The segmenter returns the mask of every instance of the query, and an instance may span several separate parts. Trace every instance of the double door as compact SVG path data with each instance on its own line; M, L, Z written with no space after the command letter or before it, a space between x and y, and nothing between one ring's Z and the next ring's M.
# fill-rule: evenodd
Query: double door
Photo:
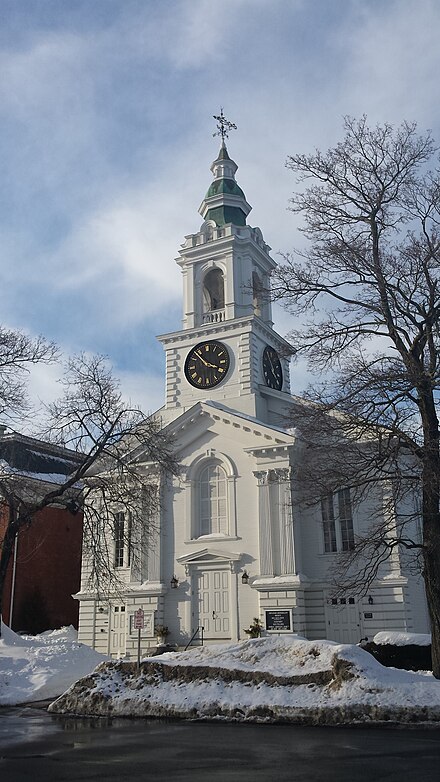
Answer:
M231 572L226 569L195 571L193 582L194 586L193 593L192 619L193 631L198 627L204 627L203 635L206 640L227 640L231 638L230 597L230 588Z

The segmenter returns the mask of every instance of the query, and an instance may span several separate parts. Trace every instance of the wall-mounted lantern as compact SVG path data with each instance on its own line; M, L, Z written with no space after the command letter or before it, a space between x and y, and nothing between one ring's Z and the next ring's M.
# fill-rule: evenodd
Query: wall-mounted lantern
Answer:
M242 583L247 585L249 582L249 575L246 570L244 570L242 576Z
M174 575L172 576L170 583L171 589L177 589L179 584L178 578Z
M373 597L371 596L373 595L369 595L368 598L368 603L369 605L373 605L374 601Z

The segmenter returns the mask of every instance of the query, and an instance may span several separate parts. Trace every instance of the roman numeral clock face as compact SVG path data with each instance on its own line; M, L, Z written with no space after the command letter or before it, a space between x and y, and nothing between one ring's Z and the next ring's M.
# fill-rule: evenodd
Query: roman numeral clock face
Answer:
M217 341L207 341L198 344L190 351L186 359L184 370L186 378L190 384L197 388L211 388L217 385L226 377L230 363L230 358L226 346Z
M276 350L268 345L263 350L262 365L264 378L267 386L275 390L281 390L283 383L283 377L280 359Z

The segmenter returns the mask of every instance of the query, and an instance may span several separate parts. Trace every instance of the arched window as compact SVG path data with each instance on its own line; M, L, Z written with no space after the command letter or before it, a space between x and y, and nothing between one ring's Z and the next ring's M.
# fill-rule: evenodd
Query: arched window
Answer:
M222 270L218 268L212 268L206 275L203 282L203 309L204 313L225 308L224 307L224 279Z
M199 535L220 534L229 534L229 529L227 487L227 477L224 469L220 464L211 463L201 471L199 479Z

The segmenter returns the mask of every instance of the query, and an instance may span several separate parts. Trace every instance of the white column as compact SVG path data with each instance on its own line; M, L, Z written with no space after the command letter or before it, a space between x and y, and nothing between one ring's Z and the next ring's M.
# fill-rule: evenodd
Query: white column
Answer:
M286 468L273 471L277 481L278 495L279 523L280 557L280 574L296 574L295 550L294 541L293 518L291 502L290 481L290 468Z
M159 507L149 520L147 512L146 537L146 550L143 556L142 580L157 582L161 580L161 539L162 517L162 509L165 505L162 500L164 492L167 490L167 481L162 474L158 478L158 484L157 489L159 496Z
M238 617L239 616L238 605L239 596L238 591L238 575L236 571L235 563L231 562L230 567L231 572L230 577L230 610L231 632L231 641L238 641L239 636Z
M260 564L260 575L274 575L273 562L273 556L272 535L270 505L269 486L269 475L267 471L262 471L258 472L253 472L258 482L259 514L259 542Z

